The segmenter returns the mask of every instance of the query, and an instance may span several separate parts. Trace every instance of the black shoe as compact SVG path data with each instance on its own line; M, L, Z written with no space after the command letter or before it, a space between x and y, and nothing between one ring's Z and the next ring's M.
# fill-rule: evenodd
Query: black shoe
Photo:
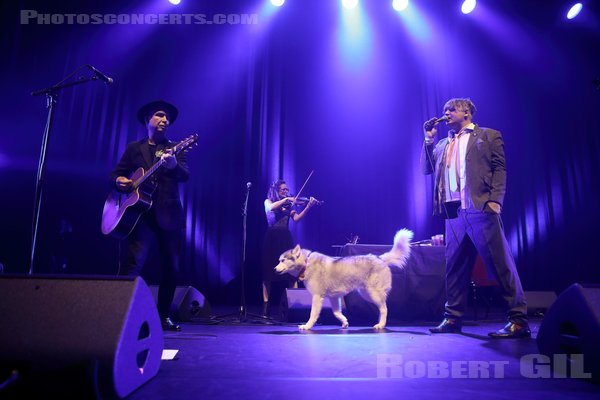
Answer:
M505 327L495 332L488 333L491 338L531 338L531 332L528 325L520 325L515 323L509 322Z
M462 323L459 319L445 318L437 327L433 328L429 328L431 333L461 333Z
M165 331L181 331L181 327L178 325L173 323L170 318L166 317L168 318L164 318L161 320L162 328Z

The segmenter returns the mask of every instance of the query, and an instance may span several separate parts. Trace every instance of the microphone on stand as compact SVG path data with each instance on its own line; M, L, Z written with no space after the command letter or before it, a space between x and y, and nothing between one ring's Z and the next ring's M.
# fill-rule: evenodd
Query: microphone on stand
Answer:
M108 85L113 83L115 81L114 80L101 72L94 67L90 65L87 65L88 68L93 72L96 77L104 82Z
M247 189L250 189L252 185L252 183L251 182L247 182L246 185Z

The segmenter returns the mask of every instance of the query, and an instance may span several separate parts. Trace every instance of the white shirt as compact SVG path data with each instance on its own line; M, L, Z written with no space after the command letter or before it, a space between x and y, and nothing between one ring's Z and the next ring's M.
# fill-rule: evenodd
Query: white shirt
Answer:
M466 185L466 167L465 158L468 144L470 137L470 133L474 131L475 125L472 123L463 128L462 134L454 139L458 142L455 145L454 157L450 161L450 168L445 168L446 190L446 197L447 201L460 201L463 209L469 208L470 202Z

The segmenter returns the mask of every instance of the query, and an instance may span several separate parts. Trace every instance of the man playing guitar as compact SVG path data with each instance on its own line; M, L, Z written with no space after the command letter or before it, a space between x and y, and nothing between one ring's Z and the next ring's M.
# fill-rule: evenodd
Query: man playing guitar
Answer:
M132 276L139 276L145 263L149 250L154 242L157 247L161 272L161 278L158 295L157 306L161 321L164 330L179 331L180 327L170 320L169 314L176 287L176 273L178 269L180 250L185 220L179 192L179 183L189 180L189 173L184 152L172 154L174 143L167 139L166 134L169 127L177 118L178 110L174 105L161 100L151 102L138 109L137 118L147 131L147 137L128 144L124 153L111 175L110 181L112 188L125 193L130 192L133 188L134 181L129 178L139 168L147 170L160 161L164 167L156 171L149 180L149 187L142 189L148 196L150 207L147 211L142 213L128 237L128 248L124 268L120 273Z

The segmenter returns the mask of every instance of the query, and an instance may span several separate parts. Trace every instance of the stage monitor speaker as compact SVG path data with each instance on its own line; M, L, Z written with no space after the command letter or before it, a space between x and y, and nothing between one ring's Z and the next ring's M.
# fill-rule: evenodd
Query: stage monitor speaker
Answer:
M308 290L303 288L287 288L281 299L280 310L280 317L282 321L293 323L306 323L310 317L312 301L312 296ZM321 313L317 322L321 324L330 325L338 325L342 323L333 315L329 299L324 299ZM342 299L342 311L346 308Z
M600 381L600 347L597 342L600 337L600 286L583 286L579 284L573 284L562 292L554 303L548 310L542 322L536 339L539 351L552 359L555 354L583 354L585 371L591 373L594 381Z
M0 365L1 381L6 383L0 395L19 397L24 393L47 397L51 392L63 398L123 398L156 375L159 370L164 342L162 329L157 310L148 287L141 278L112 278L29 275L0 275Z
M189 322L196 318L211 318L211 308L209 303L200 291L191 286L178 286L176 289L170 311L170 318L179 322ZM157 301L158 295L158 286L151 284L150 289L155 302Z

